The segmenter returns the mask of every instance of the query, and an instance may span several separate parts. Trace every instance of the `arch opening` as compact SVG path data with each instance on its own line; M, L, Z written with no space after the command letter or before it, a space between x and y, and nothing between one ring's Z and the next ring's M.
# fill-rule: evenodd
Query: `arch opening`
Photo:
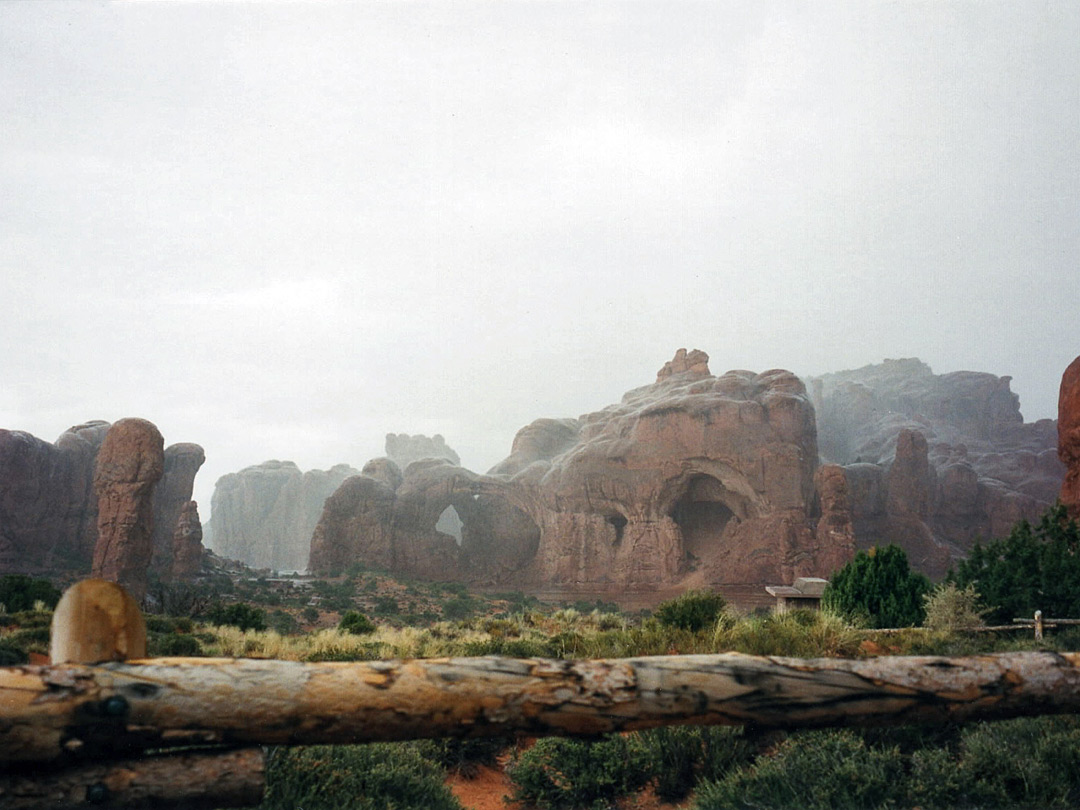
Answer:
M682 537L684 554L699 558L705 550L718 544L735 514L725 501L726 490L718 480L708 475L696 475L688 481L683 495L676 500L669 511L669 516L678 525Z
M450 536L454 538L458 546L462 546L464 524L457 511L452 504L444 509L437 520L435 527L436 531Z

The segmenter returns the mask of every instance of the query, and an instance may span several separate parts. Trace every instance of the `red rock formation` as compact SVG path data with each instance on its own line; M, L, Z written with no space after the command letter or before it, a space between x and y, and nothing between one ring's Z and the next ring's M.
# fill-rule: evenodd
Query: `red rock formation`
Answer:
M855 549L855 536L852 513L849 500L847 475L843 467L836 465L822 465L815 474L815 487L818 494L821 512L816 531L816 547L813 553L825 570L836 570L854 557Z
M814 414L801 381L787 371L731 372L717 379L709 374L705 353L680 351L659 373L657 383L629 392L621 403L575 420L539 420L517 434L511 456L483 477L443 461L416 462L405 471L402 483L395 489L368 475L347 481L329 502L312 540L311 570L341 570L367 544L359 559L414 576L450 576L621 596L626 589L653 590L691 582L743 585L789 580L798 575L826 575L851 557L853 546L842 471L825 475L825 498L817 498L814 482L817 459ZM438 518L450 506L464 523L460 546L437 528Z
M92 485L95 458L109 426L107 422L96 421L70 428L53 445L24 432L0 429L0 573L19 572L35 573L62 570L89 571L97 534L97 501Z
M964 555L976 537L1004 537L1018 519L1036 520L1056 496L1064 470L1054 452L1054 423L1048 419L1026 425L1020 412L1018 398L1009 389L1010 378L973 372L936 375L919 360L892 360L855 370L824 375L811 381L818 417L819 445L824 459L846 465L859 548L894 541L906 549L914 566L933 576L942 575L952 561Z
M173 580L189 580L198 576L201 571L203 553L204 549L202 543L203 533L196 502L188 501L181 508L172 539L169 560L171 567L169 572Z
M1058 441L1058 453L1061 461L1068 469L1061 489L1060 498L1072 517L1080 518L1080 356L1069 365L1063 376L1059 396Z
M145 595L147 571L152 553L153 491L164 471L164 441L158 429L147 420L131 418L118 421L109 428L98 454L93 481L98 500L98 539L95 547L92 576L121 584L139 601Z
M190 522L191 514L188 506L192 495L195 476L205 460L204 449L195 443L181 443L168 446L164 452L164 474L154 490L153 501L153 553L150 568L167 574L171 570L175 571L176 562L173 558L174 540L182 519ZM198 533L201 542L202 530L200 525ZM198 514L196 509L194 515L197 520ZM189 533L192 527L186 526Z

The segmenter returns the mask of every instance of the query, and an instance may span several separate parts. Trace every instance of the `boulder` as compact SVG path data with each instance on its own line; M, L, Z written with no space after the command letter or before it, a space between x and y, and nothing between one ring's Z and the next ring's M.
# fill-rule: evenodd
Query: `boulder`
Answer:
M438 434L433 436L400 434L388 433L385 438L385 455L392 460L403 470L415 461L431 458L444 459L455 465L460 465L460 459L457 453L447 445L443 436Z
M138 602L146 594L147 572L153 550L153 492L164 471L164 441L154 424L142 419L129 418L118 421L109 428L97 457L93 481L94 490L98 498L98 538L95 546L92 573L94 577L121 584Z
M1069 365L1064 373L1061 384L1059 398L1058 437L1058 455L1067 470L1060 493L1060 498L1072 517L1080 519L1080 356Z

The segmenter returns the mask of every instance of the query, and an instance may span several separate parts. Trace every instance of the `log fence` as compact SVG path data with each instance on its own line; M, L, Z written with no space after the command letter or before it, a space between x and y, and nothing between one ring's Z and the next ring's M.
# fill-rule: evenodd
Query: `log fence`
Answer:
M146 633L114 586L80 584L66 594L54 615L53 664L0 668L0 806L16 810L97 806L206 808L257 804L262 795L263 746L373 742L445 736L474 737L518 732L530 735L591 735L677 724L728 724L780 729L913 723L927 724L1080 711L1080 653L1029 652L959 657L887 656L858 660L767 657L734 654L645 657L583 661L489 657L304 664L277 660L133 657ZM103 660L78 660L104 650L112 653Z

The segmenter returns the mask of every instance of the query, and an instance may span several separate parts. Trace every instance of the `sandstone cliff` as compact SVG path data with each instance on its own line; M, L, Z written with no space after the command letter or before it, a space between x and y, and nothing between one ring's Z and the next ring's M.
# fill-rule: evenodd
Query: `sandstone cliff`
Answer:
M238 560L257 568L269 568L281 571L303 570L307 567L311 537L327 499L347 477L357 474L356 470L344 463L327 470L311 470L303 473L293 462L272 460L221 477L216 483L211 505L209 545L221 556Z
M976 537L1002 537L1019 518L1036 519L1056 497L1064 470L1054 451L1055 424L1051 419L1025 424L1008 378L973 371L936 375L921 361L907 358L810 379L809 385L817 412L819 445L823 460L845 465L859 548L895 541L906 549L915 566L934 577L943 575L953 560L967 552Z
M661 370L654 384L629 392L620 403L577 419L539 420L519 431L509 457L482 476L443 460L412 463L398 479L386 461L373 462L361 476L347 480L328 503L310 544L313 571L339 570L354 560L410 575L520 584L618 596L628 589L646 591L696 584L747 586L788 580L801 575L825 576L852 556L854 545L844 474L835 467L820 476L822 495L815 485L818 459L814 412L802 383L788 371L730 372L716 379L709 372L705 352L680 350ZM460 543L437 528L438 519L451 506L464 522Z
M95 459L109 425L100 420L69 428L53 445L22 431L0 430L0 573L64 570L89 571L97 535L97 500L92 484Z
M1061 462L1066 466L1067 472L1060 493L1060 498L1072 517L1080 518L1080 356L1072 362L1063 375L1059 398L1058 441L1058 451Z
M200 445L189 443L181 443L168 446L164 452L164 470L161 480L153 492L153 553L150 566L155 570L167 574L173 569L173 540L192 495L195 477L205 460L205 453ZM189 533L191 516L189 512L185 520ZM200 524L198 534L201 541L202 533ZM193 516L198 519L197 510Z

